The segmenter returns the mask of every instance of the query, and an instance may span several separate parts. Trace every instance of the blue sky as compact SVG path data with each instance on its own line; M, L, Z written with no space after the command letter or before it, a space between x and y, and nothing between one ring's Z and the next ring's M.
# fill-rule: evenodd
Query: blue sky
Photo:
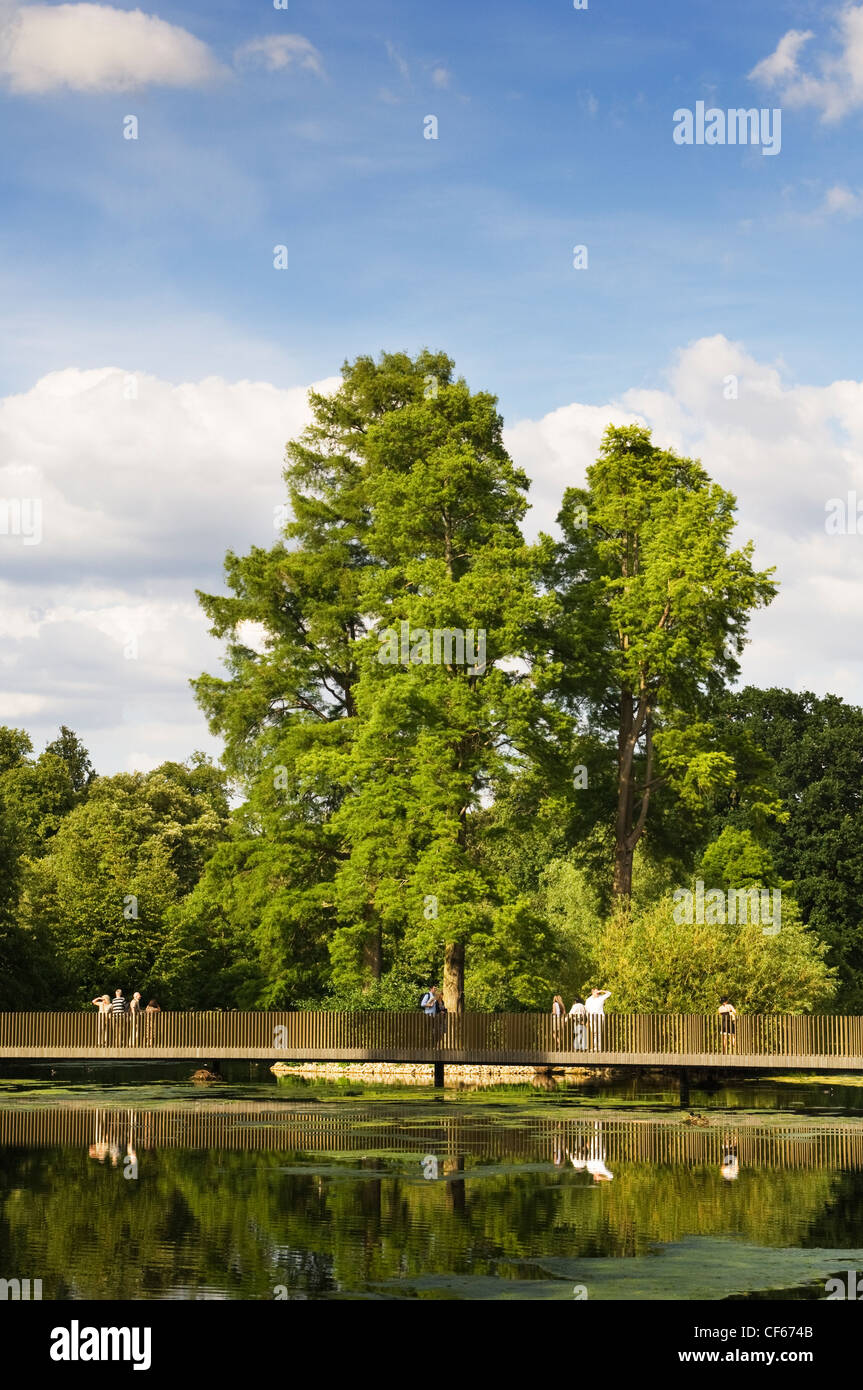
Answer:
M573 397L599 402L625 385L652 384L671 352L691 339L720 331L815 383L844 374L859 339L853 287L859 273L859 223L851 217L812 218L830 186L861 186L859 116L827 126L809 109L783 112L782 154L765 158L757 148L681 148L672 142L672 111L701 99L721 107L774 105L775 97L746 76L789 28L816 30L815 45L829 46L829 10L822 4L639 4L593 0L585 12L559 3L415 4L291 0L287 13L261 4L162 5L153 13L203 40L226 69L237 46L257 36L298 33L315 45L324 71L245 69L203 88L4 96L0 110L3 126L3 316L11 330L0 364L4 389L20 390L46 370L68 365L72 344L82 367L113 361L168 376L263 375L287 384L329 375L347 354L428 343L451 351L471 380L499 391L506 414L539 414ZM289 246L289 271L273 272L271 247ZM588 273L573 271L571 247L588 245ZM122 139L122 117L139 116L139 140ZM439 140L423 139L423 117L438 116Z
M192 591L219 586L224 551L273 541L284 441L303 426L307 386L332 379L347 356L426 346L448 350L473 387L498 393L512 452L534 478L535 524L551 525L563 487L580 481L609 419L646 419L661 443L700 455L710 473L739 496L742 536L755 536L760 563L779 565L783 596L755 622L746 678L826 689L863 701L863 655L849 632L863 601L853 536L825 536L825 502L863 483L863 398L858 297L863 199L863 4L611 2L393 4L378 0L188 5L43 5L0 0L0 498L36 494L45 506L40 543L0 535L0 720L28 726L39 744L63 720L83 733L103 770L150 765L200 746L217 753L188 691L188 677L219 663ZM701 101L718 108L781 108L781 149L675 144L673 113ZM288 270L273 269L273 248L288 246ZM588 268L573 269L573 246L588 247ZM122 138L126 116L138 118L138 139ZM427 116L437 117L438 139L423 138ZM722 392L729 373L740 384L732 402Z

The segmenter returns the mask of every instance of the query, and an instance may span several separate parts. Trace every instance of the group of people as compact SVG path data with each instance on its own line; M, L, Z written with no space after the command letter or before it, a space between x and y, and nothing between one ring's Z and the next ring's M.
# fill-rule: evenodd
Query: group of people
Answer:
M554 996L552 1009L555 1031L559 1034L564 1021L567 1016L573 1020L573 1042L576 1050L584 1050L588 1045L588 1038L592 1047L597 1048L601 1046L604 1017L604 1007L606 999L610 997L611 991L593 987L585 1000L578 995L567 1013L563 999L559 994Z
M596 1047L601 1042L605 1000L610 996L611 991L593 987L586 1001L578 996L567 1013L575 1021L574 1041L576 1048L586 1048L588 1029L592 1046ZM722 1053L733 1052L736 1044L736 1029L737 1011L727 996L723 996L718 1007ZM563 998L559 994L553 997L552 1012L555 1028L558 1033L567 1014Z
M152 1042L156 1016L162 1011L156 999L151 999L146 1006L142 1006L142 996L140 992L133 993L131 1000L127 1001L121 989L117 987L113 999L107 994L96 997L92 1002L98 1011L99 1031L99 1045L107 1045L109 1026L113 1029L115 1041L131 1041L134 1045L138 1040L139 1022L143 1014L146 1021L146 1043ZM122 1019L129 1019L129 1025L120 1033Z

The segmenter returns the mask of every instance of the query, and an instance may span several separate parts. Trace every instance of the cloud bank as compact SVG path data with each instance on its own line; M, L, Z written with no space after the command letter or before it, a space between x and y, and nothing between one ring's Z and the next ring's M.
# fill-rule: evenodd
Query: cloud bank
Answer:
M184 28L138 10L123 10L95 3L37 4L19 6L0 0L0 79L12 94L35 97L65 91L89 94L131 92L152 86L202 88L231 74L207 45ZM238 68L261 67L273 73L297 66L323 76L323 60L314 45L300 34L279 34L252 39L235 48L234 63Z
M184 29L138 10L126 11L103 5L85 3L24 6L8 17L4 43L0 47L0 72L13 94L40 95L64 89L86 93L128 91L152 85L175 87L198 87L223 76L224 70L207 45Z

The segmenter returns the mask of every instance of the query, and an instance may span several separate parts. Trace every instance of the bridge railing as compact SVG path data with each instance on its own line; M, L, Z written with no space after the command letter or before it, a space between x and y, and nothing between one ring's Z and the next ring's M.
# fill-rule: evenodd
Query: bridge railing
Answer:
M816 1015L738 1015L734 1035L722 1034L717 1016L690 1014L611 1014L601 1018L555 1020L548 1014L453 1014L430 1018L423 1013L253 1012L164 1012L154 1015L114 1017L81 1012L0 1013L0 1054L98 1054L101 1049L155 1052L163 1056L248 1054L317 1057L353 1054L385 1060L410 1060L439 1055L450 1060L507 1062L563 1054L615 1053L618 1057L718 1055L731 1052L748 1056L843 1057L863 1058L863 1016Z

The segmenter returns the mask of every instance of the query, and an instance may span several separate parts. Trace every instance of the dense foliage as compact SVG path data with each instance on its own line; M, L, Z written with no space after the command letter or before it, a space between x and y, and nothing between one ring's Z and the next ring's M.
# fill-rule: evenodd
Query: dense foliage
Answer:
M25 731L0 728L0 1008L80 1006L107 989L140 989L174 1007L414 1008L426 983L441 981L449 1008L548 1009L551 995L605 984L617 1008L703 1010L728 992L742 1010L856 1008L863 1002L859 759L863 714L835 697L733 688L750 613L776 592L770 572L753 569L751 544L732 549L736 502L696 462L657 447L644 427L609 427L584 488L563 487L559 536L527 545L522 532L530 481L508 456L494 396L470 390L443 353L357 358L332 396L311 393L312 424L286 449L287 522L275 546L226 557L226 594L198 596L225 653L225 672L194 680L195 695L225 747L222 770L199 755L143 773L96 777L81 742L67 727L37 758ZM768 888L782 893L782 932L675 920L675 893L700 881L714 889Z

